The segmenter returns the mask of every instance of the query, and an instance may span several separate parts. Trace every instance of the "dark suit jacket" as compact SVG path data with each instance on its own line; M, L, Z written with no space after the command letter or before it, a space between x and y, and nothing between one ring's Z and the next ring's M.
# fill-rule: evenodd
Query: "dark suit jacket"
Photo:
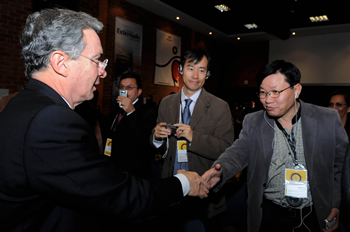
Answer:
M210 168L214 160L216 160L222 152L234 142L234 132L231 117L230 109L227 103L202 89L195 106L191 118L190 125L193 131L193 137L191 145L187 146L188 162L189 170L194 171L201 175ZM157 123L164 122L173 124L179 122L180 104L181 92L165 97L161 102L158 113ZM176 153L176 137L170 136L168 153L164 161L162 177L170 177L173 173L174 164ZM207 217L211 217L225 210L225 201L223 195L219 196L215 196L215 194L210 194L207 203ZM164 154L166 150L166 141L159 149L161 154Z
M152 173L152 160L154 160L156 152L153 146L149 142L149 138L156 123L157 114L155 110L151 108L147 105L142 103L141 98L134 104L135 111L128 115L125 114L119 123L115 122L115 130L110 132L110 138L112 138L112 148L111 161L121 170L130 172L130 173L140 177L151 177ZM122 111L120 107L116 113L117 115Z
M100 155L95 135L90 126L77 113L70 109L61 97L51 88L37 80L31 79L26 87L18 93L0 114L0 231L99 231L94 219L104 213L115 214L115 218L127 217L131 218L155 210L165 209L182 198L183 193L179 180L175 177L157 181L149 182L118 171L104 155Z
M350 215L350 146L349 144L347 151L346 157L345 157L342 175L342 179L341 190L342 190L341 195L340 218L340 230L341 232L345 232L350 231L350 219L349 221Z
M301 119L303 144L309 183L314 205L319 223L320 228L324 228L324 221L330 213L332 208L339 208L341 196L340 188L342 167L347 146L348 146L348 139L345 131L341 123L338 112L334 110L305 103L301 101ZM257 112L246 115L243 124L243 128L238 139L234 142L232 146L225 151L214 164L218 163L222 165L223 172L221 180L221 184L232 177L237 173L247 166L248 208L248 231L258 231L260 226L262 215L262 204L264 189L266 185L268 177L268 172L273 152L274 129L269 126L274 124L274 120L265 116L264 118L265 111L262 110Z

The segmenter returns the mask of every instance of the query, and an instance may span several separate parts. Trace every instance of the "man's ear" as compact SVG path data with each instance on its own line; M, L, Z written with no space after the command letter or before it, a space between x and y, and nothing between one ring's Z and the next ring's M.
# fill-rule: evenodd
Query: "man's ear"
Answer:
M142 89L138 89L138 98L141 94L142 92Z
M294 88L294 89L297 94L296 98L297 97L298 99L301 92L302 88L302 85L299 83L295 85Z
M50 57L50 63L52 68L57 74L61 76L66 77L68 76L69 70L68 62L70 59L67 54L61 51L57 50L52 53Z

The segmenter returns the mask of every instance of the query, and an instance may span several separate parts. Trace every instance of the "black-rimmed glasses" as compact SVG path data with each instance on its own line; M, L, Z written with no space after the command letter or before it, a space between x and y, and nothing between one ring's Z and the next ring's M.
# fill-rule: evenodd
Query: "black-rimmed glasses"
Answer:
M280 93L288 89L293 87L294 86L290 86L284 89L279 91L280 90L272 90L267 92L262 90L261 89L258 93L257 91L257 96L261 99L263 99L267 97L267 95L268 95L273 98L276 98L280 96Z
M329 107L334 107L334 105L337 107L341 107L345 105L348 105L346 104L345 104L337 102L336 103L330 102L329 105Z
M130 85L125 86L121 85L118 86L119 89L132 90L133 88L137 88L139 87L135 87Z

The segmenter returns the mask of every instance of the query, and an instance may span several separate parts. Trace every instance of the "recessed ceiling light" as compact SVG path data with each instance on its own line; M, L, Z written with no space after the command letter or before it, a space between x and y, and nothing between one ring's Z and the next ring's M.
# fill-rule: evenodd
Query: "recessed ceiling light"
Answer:
M294 32L292 32L293 37L295 35L297 34Z
M254 23L252 24L245 24L244 26L249 29L256 29L259 27Z
M178 16L177 15L176 20L179 20L181 18Z
M240 40L242 38L238 37L237 36L237 40Z
M214 6L214 7L222 12L224 11L228 11L231 10L229 7L224 4L222 4L218 5Z
M321 16L315 16L309 17L310 21L313 22L320 22L329 21L329 19L327 15L323 15Z
M212 32L209 32L209 35L212 35Z

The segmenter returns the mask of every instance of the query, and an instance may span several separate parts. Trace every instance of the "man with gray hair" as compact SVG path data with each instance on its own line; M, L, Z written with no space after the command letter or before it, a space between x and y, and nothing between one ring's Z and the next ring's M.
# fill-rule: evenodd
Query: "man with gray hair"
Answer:
M100 155L96 137L88 124L73 109L83 101L92 99L100 78L105 78L107 74L105 70L108 60L100 61L103 51L98 34L103 28L102 23L85 13L59 9L47 9L31 14L28 18L21 37L22 55L25 65L25 73L29 80L28 84L13 98L1 113L0 120L0 231L99 231L97 220L99 215L114 215L118 218L123 217L130 218L161 210L165 210L176 204L184 195L207 197L208 186L197 173L181 171L175 176L162 180L147 181L117 170L105 156Z

